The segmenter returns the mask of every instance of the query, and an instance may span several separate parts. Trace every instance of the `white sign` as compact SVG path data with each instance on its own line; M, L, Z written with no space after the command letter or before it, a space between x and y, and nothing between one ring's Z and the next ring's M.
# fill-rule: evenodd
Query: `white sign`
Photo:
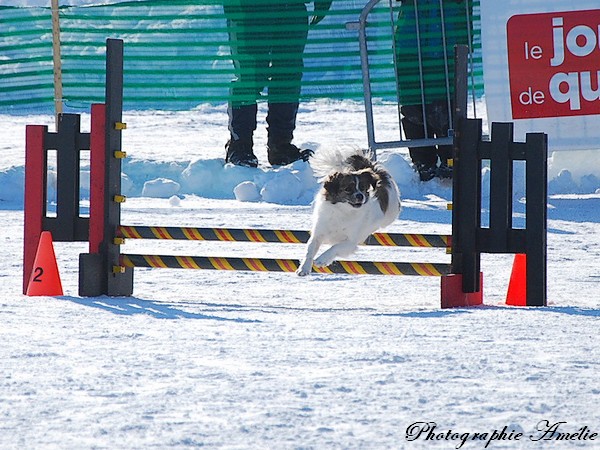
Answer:
M485 94L489 122L514 122L516 140L523 140L526 132L546 132L549 137L550 150L600 149L600 5L597 0L560 1L556 0L514 0L503 2L492 0L481 0L481 20Z

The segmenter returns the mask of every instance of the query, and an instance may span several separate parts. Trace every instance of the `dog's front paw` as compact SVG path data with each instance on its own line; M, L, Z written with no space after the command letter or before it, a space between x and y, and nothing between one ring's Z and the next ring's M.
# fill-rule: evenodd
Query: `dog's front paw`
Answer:
M309 275L312 269L311 265L305 262L303 263L302 263L296 271L295 273L299 276L304 276Z

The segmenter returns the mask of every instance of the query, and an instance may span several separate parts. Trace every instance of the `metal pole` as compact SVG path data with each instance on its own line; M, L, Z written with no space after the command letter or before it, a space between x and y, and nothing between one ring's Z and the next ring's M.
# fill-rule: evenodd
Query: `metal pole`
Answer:
M370 0L361 12L359 19L359 42L364 95L366 117L367 123L367 134L369 150L376 156L374 123L371 86L370 79L366 29L367 25L367 17L370 12L380 0Z
M63 97L62 74L61 52L60 35L59 6L58 0L51 0L52 24L53 48L53 61L54 83L54 101L56 121L56 129L58 129L58 116L63 113Z

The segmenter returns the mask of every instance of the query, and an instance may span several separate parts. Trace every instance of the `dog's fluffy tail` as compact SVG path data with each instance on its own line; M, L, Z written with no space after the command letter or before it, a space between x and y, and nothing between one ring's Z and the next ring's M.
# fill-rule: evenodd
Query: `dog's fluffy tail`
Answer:
M310 158L310 164L313 171L317 178L322 179L333 173L338 172L356 171L366 168L374 168L373 164L369 157L371 152L355 148L321 148Z

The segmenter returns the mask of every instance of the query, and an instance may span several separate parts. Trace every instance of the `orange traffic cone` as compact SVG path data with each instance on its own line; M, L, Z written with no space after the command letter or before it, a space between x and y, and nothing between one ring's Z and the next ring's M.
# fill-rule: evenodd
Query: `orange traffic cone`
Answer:
M41 233L32 271L27 290L26 295L31 296L63 296L63 291L54 250L51 232L45 231Z
M527 276L526 269L526 254L516 254L514 261L507 293L506 304L516 306L527 306L526 285Z

